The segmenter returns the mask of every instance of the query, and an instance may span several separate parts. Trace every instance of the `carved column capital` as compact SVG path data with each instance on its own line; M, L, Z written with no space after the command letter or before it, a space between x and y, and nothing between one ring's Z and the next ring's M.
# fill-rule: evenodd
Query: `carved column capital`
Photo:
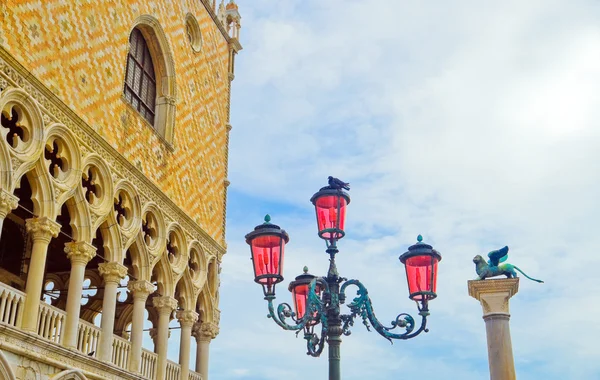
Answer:
M19 198L18 198L4 189L0 190L0 218L5 218L7 214L8 214L14 209L18 207Z
M164 296L162 297L154 297L152 300L153 305L157 310L161 314L165 313L166 314L172 313L177 307L177 300L172 297L168 296Z
M106 263L100 263L98 266L99 272L104 278L105 284L110 282L115 283L119 283L127 274L127 268L123 265L117 262L110 262Z
M65 244L64 252L67 254L67 258L71 261L72 264L81 264L85 266L89 261L95 257L96 253L96 248L90 244L85 242L69 242Z
M176 312L177 321L178 320L182 327L185 326L192 326L198 319L198 313L195 312L190 310L181 310Z
M138 281L129 281L127 286L128 290L132 293L135 298L146 300L150 294L154 292L155 288L153 284L149 282L144 280Z
M506 278L508 279L484 280L472 280L468 282L469 294L474 298L480 301L483 311L483 315L484 319L489 316L498 315L504 315L509 316L509 299L518 292L519 278Z
M38 217L36 218L30 218L26 220L26 228L27 232L31 234L33 241L44 241L47 245L53 237L57 237L61 229L61 225L47 217Z
M219 333L219 326L216 324L208 322L199 322L194 324L192 331L192 335L196 338L197 341L209 341L215 338Z

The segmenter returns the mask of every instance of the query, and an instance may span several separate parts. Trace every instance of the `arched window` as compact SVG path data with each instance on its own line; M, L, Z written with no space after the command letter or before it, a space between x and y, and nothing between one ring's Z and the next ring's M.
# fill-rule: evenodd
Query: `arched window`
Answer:
M132 32L130 38L130 46L127 63L124 91L125 98L148 122L154 126L156 101L156 77L151 55L147 44L140 30L136 28Z

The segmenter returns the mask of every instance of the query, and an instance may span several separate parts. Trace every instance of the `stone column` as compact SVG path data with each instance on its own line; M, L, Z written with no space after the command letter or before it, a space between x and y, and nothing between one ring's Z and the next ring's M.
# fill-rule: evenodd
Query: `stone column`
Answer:
M468 282L469 295L480 301L483 311L483 318L486 325L486 329L490 375L490 380L515 380L516 378L509 324L510 315L509 312L509 299L518 292L519 278L511 278L509 279L487 280L473 280Z
M67 314L65 322L63 345L66 347L77 348L77 343L78 329L82 297L83 283L85 276L85 269L87 264L96 254L96 248L85 242L70 242L65 244L65 252L68 258L71 262L71 269L68 288L66 310Z
M61 226L55 222L46 217L32 218L26 220L26 226L27 232L31 235L33 242L29 267L26 286L26 297L23 312L22 330L37 332L37 320L39 312L39 307L44 278L44 275L48 245L53 237L57 237Z
M189 376L190 354L190 344L193 324L198 320L198 315L196 312L189 310L182 310L175 313L181 327L180 349L179 356L179 363L181 367L181 380L187 380Z
M98 347L98 359L109 362L112 360L112 348L114 328L118 287L120 282L127 274L127 268L119 263L115 262L99 263L99 273L104 277L104 287L101 326L102 330Z
M18 207L18 201L19 199L10 193L3 189L0 192L0 235L2 230L3 222L7 215L14 209ZM1 239L1 234L0 237Z
M155 350L158 356L157 371L157 380L164 380L166 376L167 356L170 318L173 312L177 307L177 300L169 296L165 296L163 297L156 297L152 299L153 304L159 315L157 339L156 349Z
M133 308L130 339L131 343L131 349L129 363L129 370L136 373L140 373L141 367L142 344L144 323L144 313L148 296L155 290L154 285L147 281L141 280L143 281L129 281L128 286L129 291L133 294Z
M207 322L199 322L194 325L193 332L193 336L196 338L197 346L196 360L195 371L201 374L203 380L208 380L209 349L210 342L219 334L219 328L216 324Z

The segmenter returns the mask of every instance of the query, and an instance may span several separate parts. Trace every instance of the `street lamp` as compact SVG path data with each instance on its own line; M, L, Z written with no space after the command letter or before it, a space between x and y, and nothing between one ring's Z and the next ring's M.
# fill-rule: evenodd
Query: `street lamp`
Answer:
M329 380L340 380L340 347L342 334L348 336L356 318L360 317L369 332L371 327L390 342L394 339L406 340L428 331L426 326L429 313L428 302L436 297L437 277L437 268L442 256L430 245L423 242L420 234L417 242L398 258L405 265L409 291L409 298L416 301L421 321L420 327L416 328L415 318L406 313L401 313L391 323L391 327L383 326L375 316L372 304L365 286L357 280L340 277L336 268L335 257L338 252L337 242L345 236L344 227L347 206L350 202L350 196L336 183L332 184L330 179L330 186L322 188L310 199L315 207L319 237L325 240L330 260L329 270L326 277L317 277L308 273L308 268L304 267L304 272L289 284L288 290L292 293L294 308L286 303L279 304L276 312L273 303L275 299L275 285L283 280L284 245L289 242L289 236L284 230L270 222L270 215L266 216L264 222L244 237L250 246L256 282L262 285L265 298L268 302L269 316L284 330L303 331L307 346L307 354L316 357L320 356L327 341L329 354ZM341 314L340 305L346 302L346 288L352 285L357 287L357 296L348 305L350 314ZM404 330L398 333L391 332L397 328ZM314 331L320 325L321 329L320 333Z

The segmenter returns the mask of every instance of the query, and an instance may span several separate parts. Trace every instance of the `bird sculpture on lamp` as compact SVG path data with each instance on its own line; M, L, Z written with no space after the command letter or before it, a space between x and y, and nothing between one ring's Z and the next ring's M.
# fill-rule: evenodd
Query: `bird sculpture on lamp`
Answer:
M504 275L508 278L512 278L517 277L517 270L527 278L538 283L543 283L543 281L529 277L529 276L516 266L508 263L503 263L508 257L509 246L505 246L505 247L492 251L488 253L489 260L486 262L484 258L480 255L477 255L472 259L476 266L476 272L478 276L475 280L483 280L487 278Z
M340 190L342 189L350 191L350 184L343 181L337 178L330 176L328 178L328 184L331 188Z

